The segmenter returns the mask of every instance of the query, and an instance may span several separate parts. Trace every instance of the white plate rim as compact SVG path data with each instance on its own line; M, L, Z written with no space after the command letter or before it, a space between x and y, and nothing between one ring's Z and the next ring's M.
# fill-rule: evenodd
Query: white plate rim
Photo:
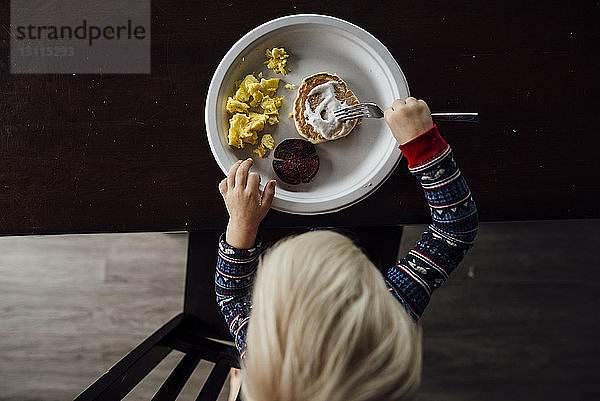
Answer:
M222 160L218 157L220 144L214 143L219 135L216 116L219 91L229 69L237 57L251 44L272 31L282 28L299 24L314 23L332 25L355 35L373 49L391 71L393 80L404 85L408 94L410 91L406 78L395 59L384 44L369 32L354 24L339 18L320 14L293 14L268 21L256 27L240 38L228 51L218 65L211 80L206 98L205 111L205 129L212 154L223 173L227 174L229 167L224 165ZM372 177L373 184L356 197L356 191L338 198L316 202L310 202L302 203L278 199L277 192L272 205L273 209L291 214L306 215L313 215L333 213L351 206L363 200L377 190L389 177L395 170L402 158L402 152L395 146L383 167ZM210 131L217 132L216 138L211 135Z

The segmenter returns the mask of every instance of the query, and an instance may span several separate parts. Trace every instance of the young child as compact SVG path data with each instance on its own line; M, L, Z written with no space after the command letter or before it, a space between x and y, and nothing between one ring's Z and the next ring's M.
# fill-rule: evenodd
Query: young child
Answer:
M351 240L333 231L313 231L282 240L263 254L261 243L256 240L258 226L269 210L275 193L275 181L268 182L262 194L259 190L260 175L249 172L252 159L236 162L219 186L230 216L226 232L219 240L215 285L217 300L242 358L242 394L246 401L295 400L327 401L404 400L414 394L420 382L421 366L421 340L417 322L428 303L433 291L442 285L472 245L478 229L477 210L466 181L458 169L449 145L442 139L432 121L429 108L424 101L410 97L405 100L396 100L385 112L385 119L409 163L409 170L421 184L434 221L412 250L383 276Z

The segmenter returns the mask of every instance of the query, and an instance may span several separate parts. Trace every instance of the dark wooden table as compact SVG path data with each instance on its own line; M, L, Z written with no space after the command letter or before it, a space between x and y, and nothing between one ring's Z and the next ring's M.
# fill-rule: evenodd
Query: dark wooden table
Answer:
M9 70L9 1L0 3L0 124L0 234L12 234L179 230L223 228L227 215L215 186L223 175L210 153L204 128L204 101L209 81L220 59L235 41L252 28L272 18L294 13L319 13L337 16L359 25L378 37L397 59L408 80L412 95L426 99L435 111L479 111L482 121L479 126L442 124L439 129L452 145L477 201L482 221L600 217L598 174L599 139L593 112L599 104L598 53L600 5L597 1L477 2L344 2L339 4L320 2L272 2L260 8L256 2L211 2L152 0L152 73L148 75L10 75ZM426 222L429 218L420 190L402 167L374 194L356 206L326 216L304 217L272 212L264 224L268 226L331 225L343 224L376 225Z

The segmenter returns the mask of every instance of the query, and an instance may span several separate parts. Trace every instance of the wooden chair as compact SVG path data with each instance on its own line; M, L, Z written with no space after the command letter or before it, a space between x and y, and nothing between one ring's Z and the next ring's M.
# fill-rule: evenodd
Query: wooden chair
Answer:
M205 360L214 363L214 367L197 397L197 401L217 400L231 367L240 367L237 351L233 346L223 342L232 340L222 317L218 311L214 293L214 271L216 263L216 248L221 230L205 230L189 233L184 309L182 313L174 317L134 349L78 396L74 401L112 401L121 400L173 350L183 352L184 356L154 396L151 401L171 401L175 400L201 360ZM390 227L375 227L345 228L381 271L395 263L403 227L397 226ZM306 230L279 228L260 231L266 245L288 234Z

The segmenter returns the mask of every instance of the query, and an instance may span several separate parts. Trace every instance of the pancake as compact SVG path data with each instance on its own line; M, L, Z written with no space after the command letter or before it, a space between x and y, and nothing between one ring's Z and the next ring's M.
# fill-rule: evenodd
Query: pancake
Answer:
M336 75L327 73L318 73L304 79L298 90L298 94L294 104L294 118L296 127L299 134L311 142L316 144L341 138L349 134L358 123L358 119L352 120L342 123L333 117L333 111L345 107L359 103L356 96L342 79Z
M276 147L274 153L273 168L278 177L286 183L296 185L302 182L307 183L315 176L319 168L319 159L314 145L308 141L301 139L286 139Z

